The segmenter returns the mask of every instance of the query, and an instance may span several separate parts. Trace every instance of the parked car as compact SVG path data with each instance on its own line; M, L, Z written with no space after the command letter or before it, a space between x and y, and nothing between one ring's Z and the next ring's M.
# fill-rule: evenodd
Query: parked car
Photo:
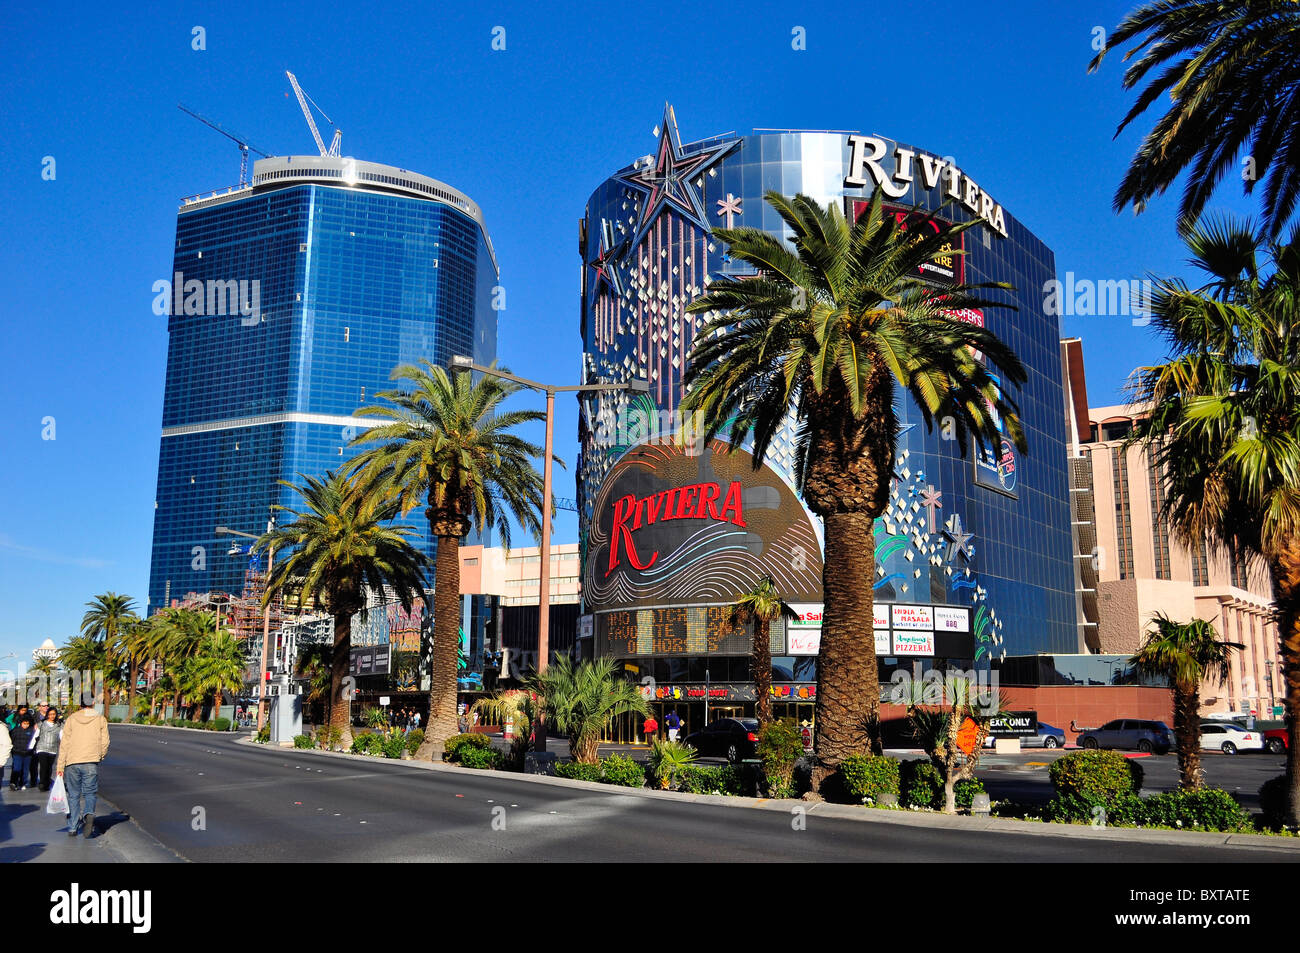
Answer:
M1080 747L1094 749L1135 749L1142 752L1164 754L1173 747L1173 735L1168 726L1161 721L1130 719L1116 719L1096 729L1088 729L1079 734L1077 741Z
M1288 733L1285 728L1276 728L1263 731L1264 744L1267 751L1276 755L1284 754L1289 746Z
M755 757L759 727L757 719L748 718L723 718L712 722L703 729L684 738L685 743L695 748L701 757L723 756L733 763Z
M1030 736L1020 736L1021 747L1040 747L1051 749L1065 747L1065 731L1043 722L1039 722L1037 734ZM985 746L991 748L995 746L996 738L991 735L985 740Z
M1216 750L1229 755L1235 754L1239 751L1252 750L1260 751L1265 748L1264 738L1259 731L1250 731L1230 722L1222 723L1205 723L1201 724L1200 745L1203 750Z

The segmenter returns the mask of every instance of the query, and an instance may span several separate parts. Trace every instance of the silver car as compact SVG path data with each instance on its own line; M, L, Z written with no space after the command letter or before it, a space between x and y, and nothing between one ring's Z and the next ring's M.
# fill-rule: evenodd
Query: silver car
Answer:
M1077 742L1082 748L1135 749L1141 752L1165 754L1173 747L1173 734L1165 722L1133 719L1118 719L1107 723L1099 728L1086 730L1078 736Z

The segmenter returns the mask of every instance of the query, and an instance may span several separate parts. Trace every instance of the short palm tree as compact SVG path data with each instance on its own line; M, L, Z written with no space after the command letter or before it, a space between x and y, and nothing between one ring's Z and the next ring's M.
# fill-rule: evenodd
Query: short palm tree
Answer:
M192 660L191 678L194 689L201 699L210 694L214 696L213 717L219 717L225 693L234 693L242 689L245 683L246 663L243 644L228 632L220 632L205 639L198 653Z
M120 682L116 671L127 657L126 636L139 621L133 600L129 596L108 592L97 596L87 604L81 625L81 634L98 640L104 647L103 665L105 673L104 714L108 715L111 686ZM129 686L130 704L134 705L134 682Z
M179 717L182 696L186 696L191 685L185 674L187 663L201 651L202 645L217 632L215 615L210 611L181 607L167 607L151 617L147 651L152 658L162 663L165 674L165 683L173 692L173 717Z
M345 691L350 656L352 616L366 607L368 594L391 588L407 612L424 587L424 557L409 541L414 532L410 527L390 525L400 509L398 500L373 494L340 472L330 472L319 478L305 477L302 486L279 482L296 490L306 504L301 511L279 506L297 518L289 524L275 527L256 542L256 550L272 547L288 556L273 567L263 599L264 604L292 589L305 601L320 603L333 618L334 636L331 673L330 734L336 729L345 751L351 746L350 696Z
M1162 612L1157 612L1152 620L1154 628L1131 660L1140 671L1167 678L1171 686L1174 704L1174 731L1178 752L1181 788L1198 789L1203 783L1200 754L1200 686L1205 679L1222 683L1230 675L1230 651L1244 649L1243 645L1220 640L1212 624L1208 620L1194 619L1188 623L1179 623Z
M1123 60L1132 62L1123 76L1125 90L1147 83L1118 128L1116 135L1166 95L1170 105L1141 143L1114 197L1116 211L1130 204L1139 212L1153 196L1163 194L1181 173L1189 172L1179 212L1184 225L1196 221L1219 183L1243 162L1241 170L1245 193L1251 194L1257 179L1264 182L1264 221L1270 235L1278 236L1294 210L1300 190L1300 138L1293 134L1300 120L1300 7L1292 0L1246 0L1230 4L1217 0L1150 0L1128 15L1110 35L1107 46L1089 65L1096 70L1109 50L1133 42Z
M729 620L734 629L753 625L752 668L756 694L756 714L760 730L771 722L771 674L770 627L772 622L783 618L789 620L797 619L798 615L781 597L773 579L768 575L749 592L739 597L730 609Z
M567 734L573 759L579 763L596 764L598 747L602 735L616 716L626 713L648 715L649 707L638 686L615 674L616 662L613 658L604 657L575 664L567 657L560 657L552 666L528 679L528 687L542 697L547 717L553 719L556 726Z
M823 579L825 614L818 660L814 783L818 788L846 756L878 747L879 682L873 635L874 523L887 506L897 445L896 397L900 388L910 394L928 427L939 421L962 448L972 435L980 446L1000 445L999 416L1017 446L1025 446L1016 404L1001 391L989 369L972 355L980 351L1008 385L1026 380L1021 361L990 331L948 317L953 309L1003 307L976 294L981 288L1008 288L1005 284L950 287L938 294L918 278L920 266L950 252L959 234L980 220L917 235L884 212L879 189L867 210L850 226L834 202L823 208L804 194L788 199L770 191L766 198L792 232L793 249L778 238L754 228L714 230L733 258L757 268L757 277L714 280L688 310L716 313L696 335L688 367L683 411L701 414L708 439L728 425L733 446L752 436L754 465L760 466L777 431L794 414L800 429L795 473L804 502L823 520L825 535Z
M388 404L361 409L358 414L379 419L377 424L356 438L356 443L371 444L355 458L354 468L378 494L395 496L404 514L423 503L430 530L437 543L433 608L433 641L429 720L425 736L414 757L424 760L440 759L445 741L457 732L457 682L460 616L458 551L461 540L473 529L495 528L508 549L512 519L531 533L540 533L542 481L532 462L543 450L512 433L518 426L545 418L537 411L500 412L500 404L519 388L515 384L486 374L475 381L469 373L451 375L426 360L421 367L406 365L393 370L392 378L408 386L377 395Z
M107 668L107 652L102 641L92 636L83 635L70 638L60 650L59 659L64 669L75 675L80 686L80 698L74 699L74 704L79 704L93 699L96 673L104 674ZM104 692L107 696L107 678L105 674L104 679ZM105 698L105 713L107 713L107 697Z
M1168 488L1163 514L1182 543L1193 548L1204 542L1246 560L1260 559L1268 568L1274 592L1275 617L1281 642L1288 724L1288 825L1300 825L1300 603L1300 225L1292 229L1286 245L1267 241L1248 226L1224 219L1196 225L1184 235L1195 266L1207 276L1206 284L1193 290L1180 280L1157 281L1152 304L1153 320L1171 350L1167 363L1136 369L1130 389L1134 403L1150 410L1130 437L1146 445Z

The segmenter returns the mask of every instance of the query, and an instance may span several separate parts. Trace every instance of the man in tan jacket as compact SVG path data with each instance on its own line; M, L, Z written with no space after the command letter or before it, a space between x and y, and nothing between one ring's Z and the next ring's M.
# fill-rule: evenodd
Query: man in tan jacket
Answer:
M83 701L83 706L66 720L60 741L57 768L58 775L65 778L69 810L68 834L73 837L81 830L86 839L94 836L94 812L98 787L98 769L109 748L108 722L105 716L96 712L92 702Z

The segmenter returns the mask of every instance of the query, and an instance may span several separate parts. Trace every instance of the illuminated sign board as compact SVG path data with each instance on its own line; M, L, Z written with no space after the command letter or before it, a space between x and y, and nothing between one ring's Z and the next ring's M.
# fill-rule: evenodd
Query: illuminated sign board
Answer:
M699 447L667 437L640 443L623 454L606 475L592 501L582 584L585 606L590 611L697 606L730 601L768 577L774 579L786 601L812 603L821 599L822 550L819 530L790 485L767 465L754 470L750 454L717 439ZM686 639L683 621L662 638ZM719 627L710 622L706 627L716 638ZM626 634L627 625L613 628ZM633 641L624 634L617 641Z
M934 621L934 630L939 631L968 632L970 624L970 615L968 609L942 606L936 606L933 613Z
M945 196L960 203L974 215L984 218L991 229L1003 237L1007 237L1005 214L1001 205L979 187L977 183L946 159L937 157L896 144L892 151L894 170L892 174L886 173L881 161L890 150L887 141L877 136L848 135L847 143L850 152L844 185L849 187L880 188L886 197L899 200L915 185L929 192L939 188Z
M690 606L621 610L599 613L595 616L596 654L624 658L638 656L725 654L746 655L752 651L752 637L747 629L731 627L729 606Z
M930 606L906 604L893 604L892 609L892 627L896 630L923 630L932 631L934 627L932 610Z
M960 254L964 247L964 232L955 236L956 244L947 247L954 253L950 255L938 255L929 261L921 263L917 269L917 276L939 285L954 286L964 282L964 255ZM952 225L947 220L908 208L884 204L882 208L884 215L893 218L902 231L939 234ZM850 196L845 199L848 221L855 222L870 206L870 199Z
M935 641L933 632L911 632L895 630L892 635L894 656L935 656Z

